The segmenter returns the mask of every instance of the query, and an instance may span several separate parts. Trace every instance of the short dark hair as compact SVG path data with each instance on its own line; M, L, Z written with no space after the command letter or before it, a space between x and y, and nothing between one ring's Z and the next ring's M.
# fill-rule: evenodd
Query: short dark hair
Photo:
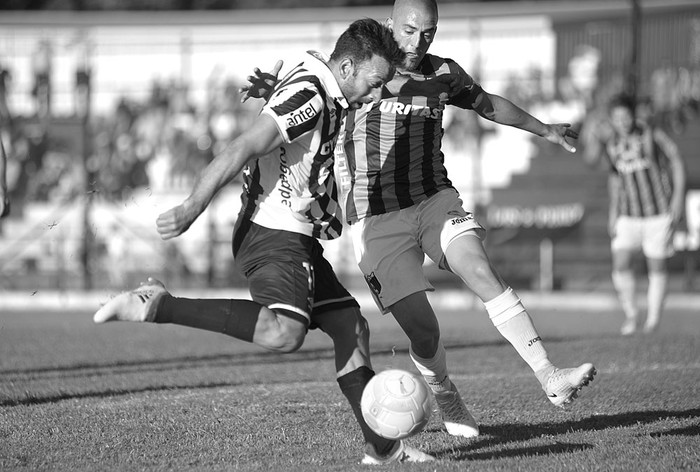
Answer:
M394 39L392 31L387 27L372 19L367 18L355 21L343 32L337 41L333 52L331 56L331 60L339 61L348 56L358 63L370 60L373 55L381 56L396 68L404 64L405 54Z
M615 108L621 107L626 109L634 113L636 106L636 101L634 97L630 95L626 94L620 94L612 97L609 102L608 107L609 112Z

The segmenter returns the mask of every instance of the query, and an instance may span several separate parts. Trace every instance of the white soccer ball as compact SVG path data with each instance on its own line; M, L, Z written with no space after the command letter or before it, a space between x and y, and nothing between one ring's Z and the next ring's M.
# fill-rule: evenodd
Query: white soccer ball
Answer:
M361 399L361 411L366 422L374 432L385 438L396 440L406 438L421 431L429 421L431 413L431 392L423 379L407 371L396 369L390 369L381 372L370 379L363 392Z

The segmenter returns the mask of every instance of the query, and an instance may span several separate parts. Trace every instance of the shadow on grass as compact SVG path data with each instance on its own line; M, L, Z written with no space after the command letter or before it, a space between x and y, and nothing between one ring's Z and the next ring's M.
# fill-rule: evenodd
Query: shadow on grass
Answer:
M182 356L165 359L143 359L112 362L78 363L62 366L53 366L17 369L0 369L0 377L15 376L41 378L42 375L53 376L60 373L62 377L71 375L84 376L86 372L104 370L108 373L123 373L132 370L137 370L142 373L151 370L163 371L168 369L177 370L187 367L213 367L222 366L229 367L242 366L296 363L317 360L334 360L334 348L303 349L294 353L276 353L263 351L251 353L219 354L194 356ZM508 345L505 340L493 340L495 341L444 344L447 349L465 349ZM386 344L372 347L372 356L376 357L399 354L408 355L408 348L398 348ZM560 342L564 339L548 339L550 343Z
M435 451L431 451L434 455L452 460L486 460L525 455L535 455L545 453L560 453L573 452L593 447L583 444L557 443L552 445L488 452L479 452L478 449L501 447L508 444L546 437L553 437L569 434L575 431L602 431L606 429L650 424L667 418L682 419L693 419L700 418L700 408L686 410L676 411L663 410L632 412L610 415L598 415L576 421L550 422L532 424L520 423L511 423L480 426L481 436L465 445L459 447ZM669 435L700 435L700 426L689 427L655 433L656 436Z

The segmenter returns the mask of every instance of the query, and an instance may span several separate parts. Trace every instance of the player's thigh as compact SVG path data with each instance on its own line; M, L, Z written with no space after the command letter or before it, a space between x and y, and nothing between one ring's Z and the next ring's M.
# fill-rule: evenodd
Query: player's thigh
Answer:
M237 264L247 279L252 299L283 317L302 323L304 333L310 322L311 318L313 294L313 265L312 248L313 238L292 232L273 230L252 224L241 241L235 259Z
M388 307L412 293L434 289L423 273L424 253L418 242L418 221L415 215L415 207L407 209L363 219L351 226L351 233L358 265L380 310L384 313L388 313Z
M331 335L350 333L353 337L357 331L366 329L366 320L361 315L357 301L340 282L332 267L323 255L323 250L318 241L313 241L313 294L311 318L312 322L310 328L320 327L323 331Z
M673 245L673 240L674 232L672 218L669 213L644 219L642 244L644 254L647 259L665 259L669 258L675 254L675 249Z
M622 215L615 221L614 235L611 240L611 250L613 254L618 253L623 257L625 253L633 253L642 250L643 244L643 220L639 218L630 217Z
M475 219L472 213L464 210L461 199L455 190L449 189L438 193L419 205L419 238L421 246L427 255L442 269L448 269L446 257L447 250L455 240L460 238L466 234L471 234L481 240L485 235L485 230Z
M447 268L459 276L468 287L483 301L488 301L500 295L508 287L491 264L481 240L474 232L465 232L451 242L446 251Z

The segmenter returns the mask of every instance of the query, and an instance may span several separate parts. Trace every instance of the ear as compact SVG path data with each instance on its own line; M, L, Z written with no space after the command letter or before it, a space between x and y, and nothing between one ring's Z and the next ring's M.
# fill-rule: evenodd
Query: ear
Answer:
M339 67L340 76L344 80L353 75L354 73L355 66L354 62L352 58L346 57L340 62Z
M384 25L390 29L394 30L393 29L393 19L390 17L384 21Z

